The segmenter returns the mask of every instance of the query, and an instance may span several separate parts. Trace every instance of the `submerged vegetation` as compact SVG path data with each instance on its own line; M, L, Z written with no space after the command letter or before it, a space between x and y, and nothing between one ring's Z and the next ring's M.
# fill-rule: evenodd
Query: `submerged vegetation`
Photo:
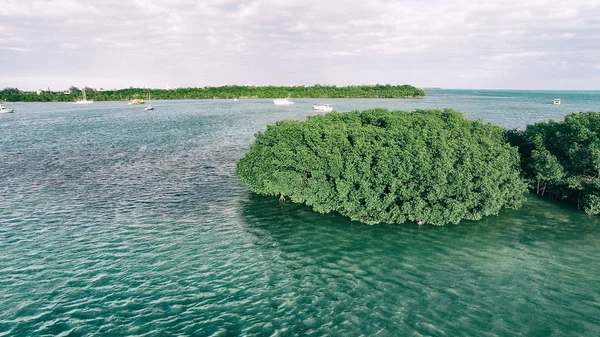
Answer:
M511 130L508 137L513 145L518 146L521 157L523 173L532 190L538 194L565 201L583 210L590 215L600 214L600 113L596 112L571 113L561 122L550 121L528 125L524 131Z
M236 172L242 182L256 193L275 196L308 205L318 212L325 213L334 211L355 220L370 224L381 223L401 223L408 221L438 225L457 223L464 219L474 220L497 213L502 207L517 208L522 204L527 187L519 174L519 152L505 141L505 129L478 121L467 120L458 112L451 110L418 110L410 112L375 109L361 112L337 113L308 117L306 121L283 121L268 126L266 131L257 133L249 152L237 163Z
M91 88L85 88L87 99L98 101L112 101L138 99L145 99L150 92L152 99L213 99L252 98L276 98L285 97L289 95L294 98L419 98L425 95L424 91L409 85L393 85L330 86L317 85L311 86L227 86L215 87L164 89L157 89L135 88L112 90L98 90ZM22 91L16 88L6 88L0 91L0 101L47 102L55 101L62 102L74 101L82 97L81 88L72 87L67 91Z

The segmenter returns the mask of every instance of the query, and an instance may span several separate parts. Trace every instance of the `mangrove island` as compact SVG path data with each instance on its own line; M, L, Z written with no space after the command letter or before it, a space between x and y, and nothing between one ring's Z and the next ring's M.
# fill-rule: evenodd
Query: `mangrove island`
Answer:
M258 194L276 196L281 199L304 204L321 213L337 212L342 215L367 224L415 222L423 224L443 225L449 223L459 223L462 219L476 220L488 215L497 214L502 207L517 208L524 202L527 186L520 174L520 159L518 150L506 141L506 130L498 126L466 119L458 112L451 110L418 110L411 112L374 109L360 112L339 113L335 112L309 117L304 121L281 121L267 127L266 131L257 133L248 153L238 163L235 171L242 183Z

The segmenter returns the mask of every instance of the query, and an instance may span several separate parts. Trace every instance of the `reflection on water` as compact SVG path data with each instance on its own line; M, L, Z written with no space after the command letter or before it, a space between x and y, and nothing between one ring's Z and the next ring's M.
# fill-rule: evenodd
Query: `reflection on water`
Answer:
M336 215L318 215L308 208L270 198L250 194L240 207L246 229L270 266L269 273L273 291L270 296L275 299L282 297L294 303L284 316L299 324L304 310L312 311L317 328L313 327L318 334L361 331L369 335L384 329L390 336L417 332L424 335L458 334L473 335L519 334L538 335L592 334L598 332L597 316L600 312L600 275L596 267L600 232L597 220L578 211L557 205L561 212L551 211L549 202L531 195L524 209L503 211L499 217L487 217L482 221L439 227L410 224L365 226Z

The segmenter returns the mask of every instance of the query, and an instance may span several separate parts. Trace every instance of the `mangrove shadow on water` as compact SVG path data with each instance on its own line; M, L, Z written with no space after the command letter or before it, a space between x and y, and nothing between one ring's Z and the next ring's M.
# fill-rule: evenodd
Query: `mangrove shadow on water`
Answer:
M448 271L455 276L461 271L474 277L499 271L515 274L540 271L548 263L552 263L556 270L577 261L582 261L593 254L600 239L600 222L597 217L590 217L581 211L531 195L520 210L502 210L498 216L489 216L477 221L464 221L457 225L448 225L441 227L426 225L420 226L414 223L366 225L352 221L337 214L320 214L303 205L281 202L275 197L265 197L249 193L247 199L240 201L241 213L246 231L253 236L255 245L267 251L276 252L279 261L283 263L293 262L298 268L310 265L325 265L350 273L358 271L369 274L409 275L415 273L425 278L435 274L443 278Z
M315 212L305 205L295 204L288 201L283 202L274 197L266 197L249 192L247 199L240 201L241 213L247 231L257 237L257 239L271 241L273 245L289 251L299 249L308 254L311 249L320 250L326 247L333 252L348 252L359 251L367 247L383 249L385 245L391 244L401 246L402 242L396 242L395 239L410 236L400 234L416 234L433 230L443 230L443 228L425 228L425 226L409 225L402 226L394 225L376 225L372 226L353 221L336 213L322 214Z
M246 225L246 230L258 237L268 237L282 248L300 245L325 245L333 249L358 250L371 245L387 249L393 246L395 251L410 247L417 249L426 243L428 251L438 245L451 246L453 242L461 246L466 245L476 249L480 244L485 246L518 242L525 244L533 242L553 242L560 244L566 241L583 241L590 235L596 237L600 234L600 218L586 215L583 211L531 194L520 210L504 209L496 216L489 216L477 221L462 221L459 225L449 224L441 227L429 225L420 226L415 223L367 225L353 221L336 213L321 214L304 205L294 204L288 201L283 202L274 197L267 197L248 192L248 196L239 202L240 212Z
M584 212L557 201L551 200L529 193L526 201L521 208L517 210L509 209L501 210L498 216L489 216L477 221L463 221L460 226L471 227L473 234L482 235L503 235L508 240L518 240L524 244L535 242L555 243L559 245L564 244L572 244L578 241L584 241L591 237L598 237L600 233L600 217L594 216L589 216Z
M307 207L249 193L239 204L244 229L253 239L254 244L265 260L272 289L280 289L293 298L298 311L323 308L322 314L331 316L335 312L345 312L358 318L353 329L369 327L365 320L379 322L395 335L406 335L414 332L437 335L428 329L434 327L449 334L468 330L472 336L491 332L502 335L514 334L527 327L527 335L545 335L570 331L569 321L588 320L590 300L582 290L593 281L600 230L597 217L589 217L583 212L531 195L521 210L504 210L497 216L440 227L410 223L398 225L382 224L370 226L358 223L336 214L318 214ZM283 296L279 290L271 294L274 300ZM570 291L561 292L567 284Z

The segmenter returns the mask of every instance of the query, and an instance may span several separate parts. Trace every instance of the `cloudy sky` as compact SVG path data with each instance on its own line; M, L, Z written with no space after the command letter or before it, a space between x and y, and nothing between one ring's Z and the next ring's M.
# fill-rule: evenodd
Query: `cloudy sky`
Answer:
M63 89L71 85L109 88L138 87L210 86L232 84L251 85L367 84L384 83L453 88L592 89L600 89L600 0L244 0L2 0L0 4L0 87Z

